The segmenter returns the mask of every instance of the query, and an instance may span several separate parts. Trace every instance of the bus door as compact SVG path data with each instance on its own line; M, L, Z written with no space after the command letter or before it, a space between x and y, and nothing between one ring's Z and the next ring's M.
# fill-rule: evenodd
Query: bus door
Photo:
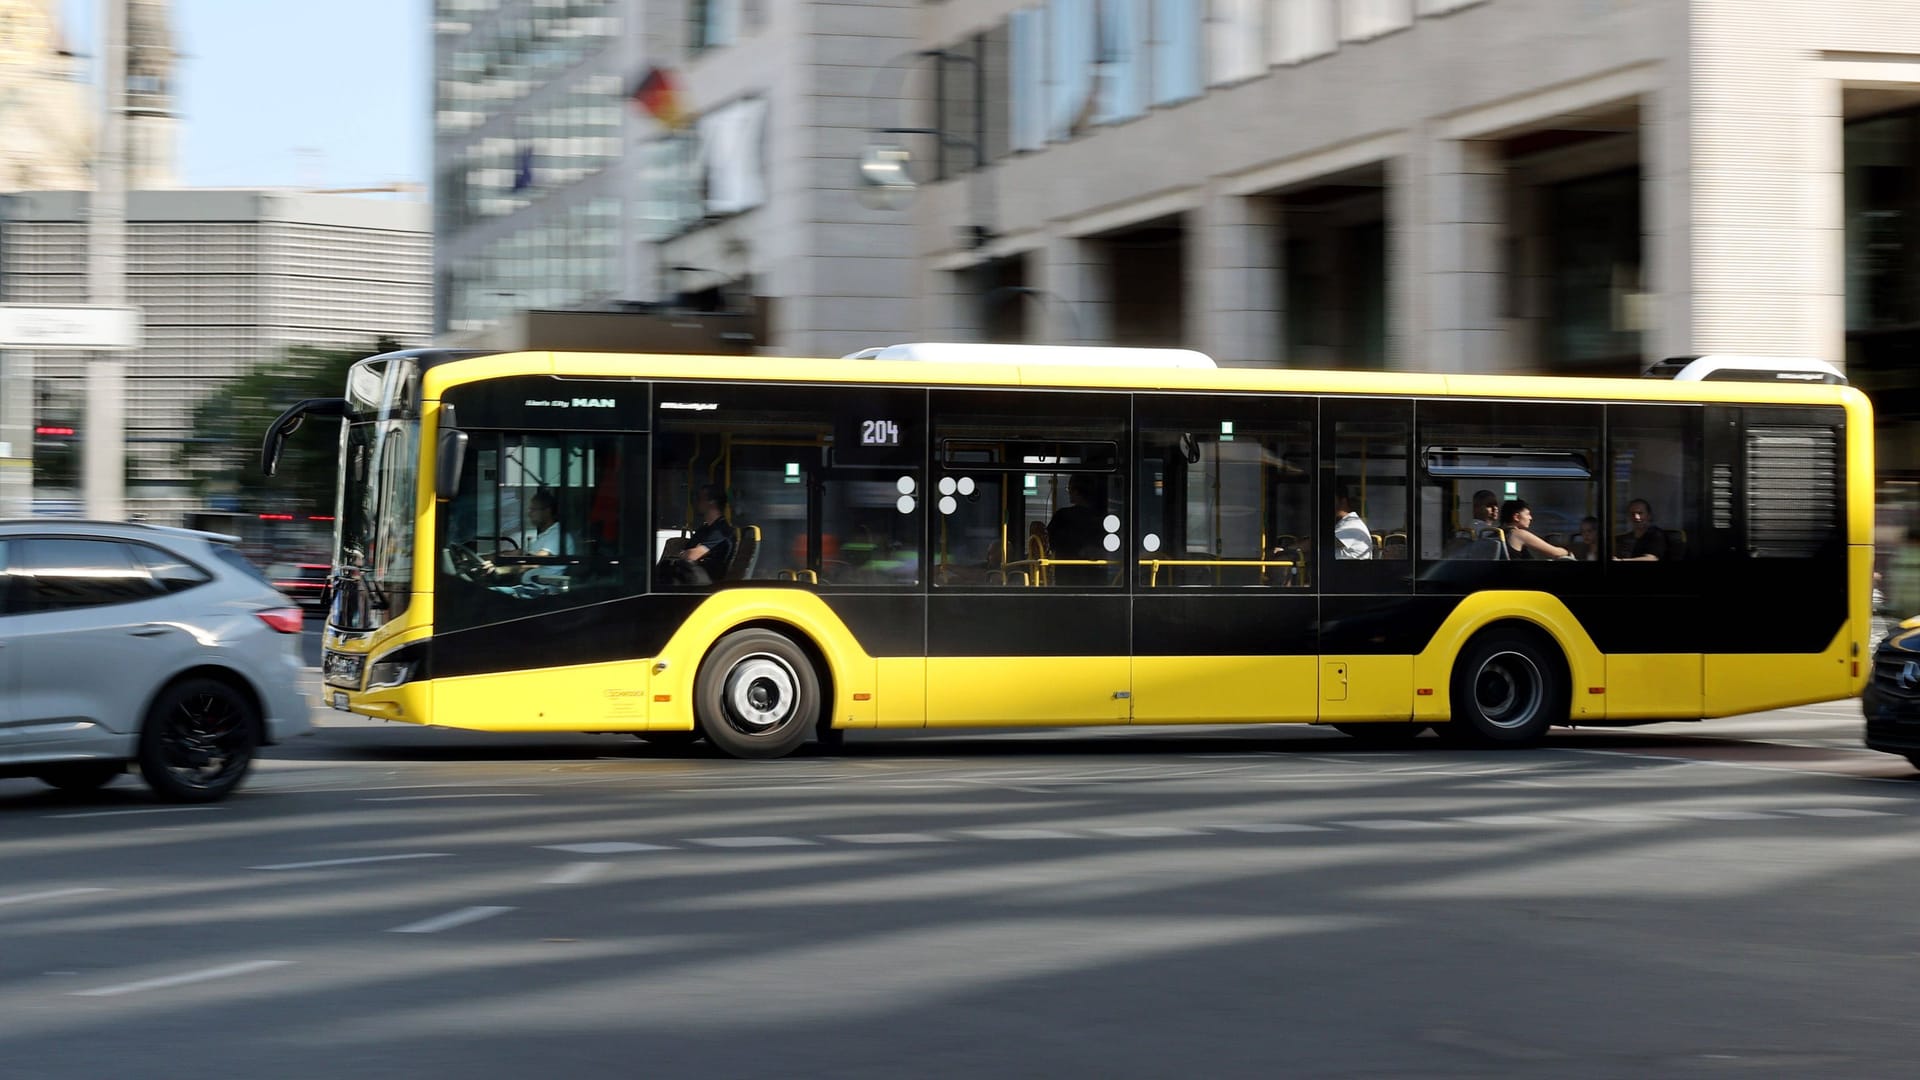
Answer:
M1412 716L1412 656L1425 645L1436 623L1422 617L1414 599L1411 545L1413 403L1400 401L1327 398L1320 402L1320 483L1311 545L1320 580L1320 659L1319 714L1322 721L1405 720Z
M1851 568L1846 533L1846 413L1839 407L1750 407L1709 409L1706 533L1709 541L1697 629L1704 655L1704 712L1714 716L1777 707L1783 702L1824 700L1850 693L1853 664L1868 661L1851 650L1861 631L1842 637L1856 603L1864 605L1870 589L1871 562L1863 552L1858 567Z
M1307 556L1322 515L1316 513L1313 461L1313 400L1229 395L1168 395L1136 396L1135 534L1132 685L1134 720L1153 723L1312 720L1317 716L1317 603Z
M1702 632L1723 615L1702 609L1702 587L1733 552L1732 529L1716 527L1711 515L1702 518L1703 477L1714 475L1717 461L1730 498L1738 480L1727 468L1736 442L1727 422L1737 421L1738 409L1672 405L1608 405L1607 503L1599 532L1604 552L1605 588L1573 609L1606 659L1606 715L1614 720L1699 717L1703 701Z
M1131 700L1127 582L1130 394L1080 392L935 390L931 395L930 485L932 571L927 620L927 716L929 725L1012 724L1095 724L1128 722Z

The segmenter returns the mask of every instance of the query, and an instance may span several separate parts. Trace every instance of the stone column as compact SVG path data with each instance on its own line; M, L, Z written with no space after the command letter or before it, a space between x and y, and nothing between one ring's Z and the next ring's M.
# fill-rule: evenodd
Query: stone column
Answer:
M1435 137L1425 142L1426 180L1424 260L1414 263L1426 271L1419 291L1427 298L1423 362L1415 365L1423 369L1450 372L1503 371L1510 363L1502 311L1505 277L1502 247L1506 218L1504 170L1496 142Z
M1284 229L1278 200L1261 196L1238 196L1213 191L1192 216L1185 272L1187 325L1184 339L1225 366L1283 366L1282 302L1279 247Z
M30 516L32 511L34 431L35 424L34 357L29 351L0 349L0 518L22 518Z
M1035 299L1042 307L1034 321L1042 328L1038 344L1106 344L1112 340L1110 268L1096 241L1064 236L1051 236L1040 253Z

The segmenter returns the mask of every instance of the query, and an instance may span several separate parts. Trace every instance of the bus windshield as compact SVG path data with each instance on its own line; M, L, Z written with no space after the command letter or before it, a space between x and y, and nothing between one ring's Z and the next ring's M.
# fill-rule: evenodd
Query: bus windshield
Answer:
M412 419L350 423L344 437L335 560L342 581L332 620L341 629L374 629L404 612L410 596L414 526L413 513L417 464L418 422Z
M377 358L357 364L349 376L347 389L348 421L342 435L334 561L339 581L330 618L332 625L345 630L372 630L403 614L410 601L420 423L416 404L418 367L405 358Z

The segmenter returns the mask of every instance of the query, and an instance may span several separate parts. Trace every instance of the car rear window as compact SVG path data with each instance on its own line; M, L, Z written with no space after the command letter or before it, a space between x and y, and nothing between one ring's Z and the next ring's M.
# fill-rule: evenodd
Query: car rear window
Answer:
M270 588L274 587L273 581L239 550L224 544L213 544L212 548L214 553L223 563Z

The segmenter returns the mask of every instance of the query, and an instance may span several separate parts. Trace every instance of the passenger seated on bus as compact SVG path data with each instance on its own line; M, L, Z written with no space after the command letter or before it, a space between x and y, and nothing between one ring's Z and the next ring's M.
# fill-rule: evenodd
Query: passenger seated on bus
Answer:
M1600 552L1599 529L1600 525L1598 517L1589 515L1583 518L1579 525L1579 536L1569 543L1568 547L1578 561L1597 561Z
M695 493L696 522L682 550L662 567L670 580L680 584L709 584L724 579L735 549L735 530L724 515L729 500L725 489L715 484L704 484Z
M1068 483L1069 504L1060 508L1046 525L1045 537L1052 558L1064 560L1103 560L1107 557L1102 545L1106 535L1103 525L1104 479L1080 472L1071 476ZM1068 566L1055 566L1050 577L1055 584L1077 586L1097 586L1106 584L1109 572L1105 566Z
M1496 493L1487 489L1480 489L1472 495L1472 520L1469 526L1471 538L1479 538L1483 531L1498 528L1500 521L1500 505Z
M1572 555L1567 549L1550 543L1534 534L1530 529L1533 518L1531 508L1525 501L1515 499L1502 503L1500 515L1510 559L1571 559Z
M1369 560L1376 557L1371 532L1355 510L1349 497L1343 493L1335 497L1333 516L1334 522L1333 538L1335 542L1333 553L1336 560Z
M1613 560L1618 561L1638 561L1651 562L1668 560L1671 556L1668 540L1664 532L1652 523L1651 505L1646 499L1634 498L1626 505L1630 527L1629 531L1616 536Z

